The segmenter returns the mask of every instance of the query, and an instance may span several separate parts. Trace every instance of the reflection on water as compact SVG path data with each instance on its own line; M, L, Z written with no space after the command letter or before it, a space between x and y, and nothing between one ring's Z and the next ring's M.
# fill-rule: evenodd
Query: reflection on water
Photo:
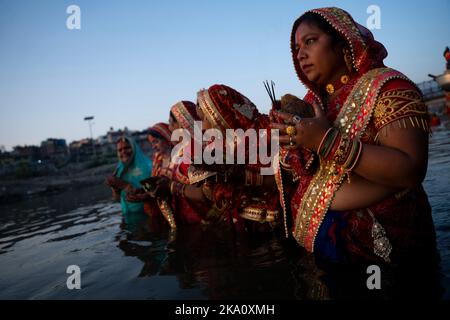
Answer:
M163 221L141 217L132 225L126 227L122 224L119 205L111 202L109 190L103 186L94 186L75 193L71 191L45 198L35 198L0 208L0 299L249 299L300 299L395 298L421 295L431 298L449 298L450 286L450 207L446 197L450 179L450 131L442 128L435 132L431 140L429 168L425 184L432 205L441 259L440 265L442 276L437 278L433 270L423 270L418 274L415 268L400 271L382 268L382 291L369 291L366 286L366 266L342 269L315 260L291 241L275 235L237 235L226 229L204 229L200 226L184 228L172 233ZM68 290L66 286L68 265L78 265L81 269L81 290Z
M436 230L438 249L440 253L441 261L441 271L444 275L441 281L442 285L446 290L443 296L446 299L450 299L450 207L450 203L448 199L448 191L450 187L450 122L447 121L434 131L433 135L430 141L428 170L424 185L425 189L428 194L430 202L432 206L433 214L433 218Z

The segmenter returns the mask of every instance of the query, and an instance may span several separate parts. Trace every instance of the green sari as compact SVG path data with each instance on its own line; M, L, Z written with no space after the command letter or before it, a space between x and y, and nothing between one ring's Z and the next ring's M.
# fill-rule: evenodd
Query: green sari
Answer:
M115 171L115 176L129 183L135 188L141 188L140 181L151 176L152 168L152 162L142 151L138 144L130 137L123 137L128 141L132 148L133 152L131 159L128 163L121 162L120 160ZM126 224L128 224L145 215L144 210L144 202L130 202L126 200L126 191L122 189L120 192L120 199L123 216Z

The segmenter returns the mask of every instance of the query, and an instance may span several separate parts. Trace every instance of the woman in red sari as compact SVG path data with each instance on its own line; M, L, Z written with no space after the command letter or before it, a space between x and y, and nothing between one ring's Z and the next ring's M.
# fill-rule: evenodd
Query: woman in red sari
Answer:
M276 196L276 188L263 186L263 178L260 174L261 163L248 164L250 145L244 144L246 165L203 165L202 168L207 170L197 170L194 164L190 168L190 186L185 189L185 195L194 201L208 205L211 209L208 213L206 219L224 221L232 225L238 230L256 231L262 229L271 229L269 225L275 226L279 220L278 200ZM268 116L260 114L255 106L249 99L230 87L223 85L214 85L206 90L201 90L198 94L198 114L202 121L202 126L204 131L211 128L218 129L225 139L227 129L241 129L245 130L252 129L269 128L270 124ZM236 138L234 146L235 154L239 144L246 142Z
M197 224L203 221L202 217L199 213L199 211L205 211L205 209L198 205L196 205L183 196L183 191L186 186L190 184L188 170L190 165L187 159L191 158L190 154L184 154L187 149L180 149L178 154L171 161L172 177L172 181L170 185L170 190L172 194L172 207L175 213L175 218L179 224ZM192 139L194 136L194 122L200 120L197 115L196 110L196 106L193 102L187 101L181 101L172 106L170 112L169 127L172 132L178 129L186 129Z
M152 147L153 151L153 157L152 159L153 163L152 176L165 176L171 178L172 174L170 167L170 157L172 148L171 135L171 131L169 128L169 124L165 123L158 123L148 129L148 140Z
M153 165L151 179L157 177L166 177L170 179L172 178L172 171L170 167L170 159L172 147L171 136L171 132L167 123L158 123L148 129L148 134L147 138L152 148L153 153L152 158ZM161 213L168 222L171 227L175 228L175 221L173 217L173 213L168 202L164 199L155 199L154 195L149 194L143 187L142 191L145 194L146 198L144 202L145 211L150 218L154 219L158 219Z
M191 151L186 148L179 148L177 144L173 150L176 154L170 155L170 162L166 171L171 174L155 174L153 178L147 180L142 182L147 192L151 197L155 198L163 215L173 230L180 225L198 224L204 221L200 213L208 211L201 204L195 203L186 197L184 192L187 186L191 183L189 178L188 171L190 165ZM171 136L177 130L186 130L190 140L194 136L194 122L198 120L196 112L196 105L188 101L180 101L171 108L168 128ZM181 135L183 139L186 132L180 131ZM168 130L165 135L169 136Z
M430 206L422 185L427 170L429 128L427 122L427 110L419 90L408 78L399 72L384 66L383 60L387 55L384 46L375 40L369 30L356 23L348 13L339 8L323 8L309 11L294 22L291 38L291 48L295 70L300 80L309 90L304 99L313 106L316 115L311 118L302 118L277 111L272 112L277 120L271 126L280 130L281 165L276 177L285 211L291 218L289 226L296 241L308 251L335 262L369 261L388 262L408 261L420 256L432 256L435 246L435 235ZM318 168L313 172L308 172L299 160L299 151L308 150L314 158ZM289 186L293 191L285 192Z

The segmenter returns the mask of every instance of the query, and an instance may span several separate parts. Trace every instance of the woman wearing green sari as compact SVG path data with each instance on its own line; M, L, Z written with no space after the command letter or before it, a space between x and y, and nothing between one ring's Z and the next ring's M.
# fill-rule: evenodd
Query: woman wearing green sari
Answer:
M135 220L145 216L144 205L145 192L141 191L140 181L150 177L152 170L152 162L142 151L138 144L132 138L124 136L120 138L117 143L117 151L119 162L113 175L108 178L106 182L112 189L113 197L116 201L120 201L123 215L126 224L132 224Z

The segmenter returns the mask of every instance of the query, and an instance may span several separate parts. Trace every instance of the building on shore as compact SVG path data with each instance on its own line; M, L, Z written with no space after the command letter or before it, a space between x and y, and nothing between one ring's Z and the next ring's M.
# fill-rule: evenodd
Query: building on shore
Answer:
M36 146L30 146L24 145L26 146L17 146L13 147L13 151L11 153L12 156L17 163L19 161L36 162L40 160L40 147Z
M65 139L58 139L50 138L41 142L40 150L40 154L41 160L52 161L59 164L67 161L70 155L68 146Z
M68 161L68 155L67 146L65 146L65 140L62 139L50 139L44 143L44 147L32 146L15 146L12 152L5 152L1 154L0 165L0 176L13 176L19 178L23 178L38 175L44 175L56 171L58 166L60 166ZM51 140L56 143L56 147L52 145Z
M127 128L115 130L111 127L107 133L94 140L89 138L73 141L68 146L65 139L49 138L41 142L40 146L15 146L11 152L7 152L4 148L0 150L0 176L12 176L23 177L49 173L57 170L66 164L71 163L79 163L92 161L97 162L108 162L117 161L116 148L116 142L122 135L127 135L133 138L147 156L152 157L152 149L150 144L147 139L148 134L148 130L136 131L132 131Z
M102 136L97 139L98 144L101 146L103 154L108 155L112 154L116 155L116 143L119 138L125 135L132 137L140 147L146 155L151 156L152 152L151 146L147 138L148 134L148 130L136 131L131 131L126 127L122 130L115 130L111 127L105 136Z
M439 116L446 116L447 111L446 108L446 100L445 93L435 80L429 80L416 84L422 92L424 99L424 101L428 108L430 114L435 114Z
M89 138L84 138L86 139L76 140L78 141L73 141L69 144L70 156L70 161L75 162L82 162L90 160L95 157L94 156L94 142L93 140Z

